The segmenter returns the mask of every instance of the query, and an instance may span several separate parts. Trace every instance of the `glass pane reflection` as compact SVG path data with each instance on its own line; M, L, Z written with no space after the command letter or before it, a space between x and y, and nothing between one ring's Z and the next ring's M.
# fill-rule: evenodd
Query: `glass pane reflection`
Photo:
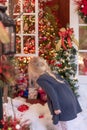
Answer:
M36 33L35 32L35 16L29 15L30 16L24 15L23 18L23 33L32 34Z
M79 27L79 49L82 50L87 50L87 26L83 26Z
M79 24L84 24L84 23L83 19L81 19L80 15L79 18Z
M30 54L28 53L35 54L35 37L33 36L24 36L23 40L24 42L24 47L23 45L24 48L23 49L25 54Z
M21 53L21 37L20 36L16 36L16 54Z
M79 75L87 75L87 52L80 52L79 55Z

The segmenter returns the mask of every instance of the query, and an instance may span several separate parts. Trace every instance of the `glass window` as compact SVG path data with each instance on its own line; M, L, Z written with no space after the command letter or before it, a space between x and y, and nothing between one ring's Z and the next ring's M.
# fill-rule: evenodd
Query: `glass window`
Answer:
M16 56L25 56L38 55L38 0L20 0L20 3L19 0L15 7L14 12L14 19L16 19Z
M87 52L79 52L79 75L87 75Z

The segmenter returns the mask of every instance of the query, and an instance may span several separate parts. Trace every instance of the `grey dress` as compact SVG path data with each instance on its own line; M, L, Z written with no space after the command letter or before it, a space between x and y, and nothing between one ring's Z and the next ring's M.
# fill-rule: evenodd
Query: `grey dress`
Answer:
M60 80L63 80L64 82L65 83L61 83L59 82L47 73L44 73L44 74L40 76L37 80L38 85L41 86L42 89L46 92L48 99L48 106L52 115L53 123L53 124L57 124L59 120L60 121L68 121L73 119L76 118L78 113L82 111L78 101L76 97L72 91L67 81L63 79L58 75L55 76ZM62 112L58 115L57 116L54 112L54 110L58 110L59 108L61 111Z

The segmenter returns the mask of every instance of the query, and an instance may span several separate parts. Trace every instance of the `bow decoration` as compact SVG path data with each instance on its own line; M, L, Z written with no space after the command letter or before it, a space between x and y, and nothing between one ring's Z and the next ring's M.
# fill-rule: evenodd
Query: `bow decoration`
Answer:
M57 44L56 45L56 50L59 51L61 47L62 48L65 50L69 49L67 48L72 48L72 43L74 42L78 47L79 45L77 41L74 37L73 33L73 29L71 28L66 28L68 29L62 28L61 28L58 34L60 39L59 40Z

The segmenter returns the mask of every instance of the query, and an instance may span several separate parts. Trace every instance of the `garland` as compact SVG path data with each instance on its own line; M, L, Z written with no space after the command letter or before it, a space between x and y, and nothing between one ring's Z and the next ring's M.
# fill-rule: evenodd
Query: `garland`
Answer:
M87 0L74 0L76 5L77 5L77 9L76 9L78 13L78 14L84 22L85 23L87 23Z

